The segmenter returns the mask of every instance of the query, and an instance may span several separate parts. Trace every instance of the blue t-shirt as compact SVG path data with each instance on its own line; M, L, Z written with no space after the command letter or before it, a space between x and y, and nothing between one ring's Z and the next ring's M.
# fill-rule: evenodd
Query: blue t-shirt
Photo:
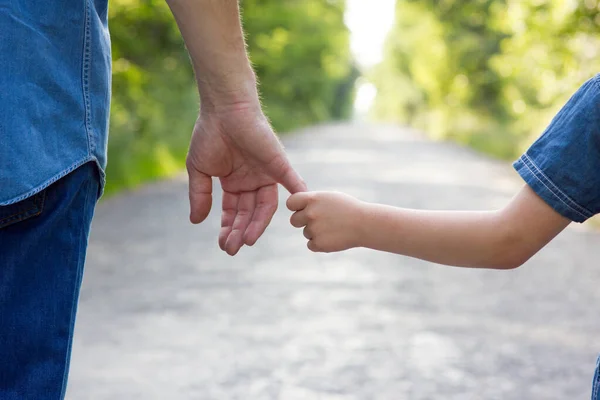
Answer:
M107 0L0 0L0 206L17 202L38 192L86 162L97 162L102 175L106 162L106 155L111 73L110 42L107 24Z
M532 189L554 209L563 216L575 222L583 222L594 215L600 213L600 73L582 85L555 117L539 139L514 163L515 169Z

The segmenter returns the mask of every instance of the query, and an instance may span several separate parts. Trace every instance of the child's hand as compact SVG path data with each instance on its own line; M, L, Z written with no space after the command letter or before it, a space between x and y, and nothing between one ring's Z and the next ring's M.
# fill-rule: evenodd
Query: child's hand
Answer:
M305 192L292 195L287 202L288 209L295 212L292 216L290 222L296 228L304 227L304 236L309 240L308 247L313 252L331 252L340 251L359 246L363 228L362 224L364 209L364 203L346 194L330 192Z

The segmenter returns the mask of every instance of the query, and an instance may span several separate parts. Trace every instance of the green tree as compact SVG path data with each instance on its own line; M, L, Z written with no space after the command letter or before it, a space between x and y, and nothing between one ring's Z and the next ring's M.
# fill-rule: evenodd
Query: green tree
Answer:
M501 157L510 158L518 154L544 127L556 111L581 83L599 70L600 62L598 0L587 0L583 2L550 0L398 0L395 25L387 41L385 61L376 68L373 78L379 93L374 109L374 114L380 118L412 124L431 133L434 137L455 139Z
M108 192L153 178L170 174L180 169L183 165L191 132L199 106L192 69L177 27L164 0L112 0L110 11L110 22L114 65L109 147ZM241 0L241 4L249 52L260 82L260 89L266 112L276 130L282 132L323 121L346 118L350 113L353 93L352 89L357 73L352 64L349 48L349 35L343 21L345 0Z
M345 0L243 0L241 4L243 8L244 27L247 34L250 57L259 78L261 92L265 109L277 131L286 131L318 122L347 117L351 109L352 97L346 88L356 80L356 73L352 66L349 45L349 33L343 22L345 4Z
M181 168L198 108L198 102L192 70L176 24L164 0L114 0L111 4L109 20L111 31L113 66L113 76L109 147L109 162L107 170L107 193L122 187L133 186L143 181L172 173Z

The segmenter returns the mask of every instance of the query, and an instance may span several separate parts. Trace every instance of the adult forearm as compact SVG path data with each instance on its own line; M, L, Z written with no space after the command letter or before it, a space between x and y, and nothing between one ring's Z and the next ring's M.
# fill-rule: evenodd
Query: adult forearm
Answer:
M363 247L400 254L442 264L467 267L506 269L515 267L522 263L518 236L503 226L500 212L469 212L409 210L380 205L365 205L364 224L361 243Z
M247 56L237 0L167 0L177 22L192 60L200 94L203 108L233 107L238 106L245 107L249 104L258 104L258 99L255 76Z

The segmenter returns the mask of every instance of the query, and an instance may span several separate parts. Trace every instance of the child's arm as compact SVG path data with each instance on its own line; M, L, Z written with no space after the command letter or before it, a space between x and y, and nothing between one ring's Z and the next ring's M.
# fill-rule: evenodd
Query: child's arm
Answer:
M570 220L557 213L526 185L503 210L488 212L432 211L403 209L361 202L345 194L326 192L300 193L290 197L287 204L289 209L295 212L291 219L292 226L305 227L304 233L309 241L308 246L312 251L327 252L339 251L354 247L363 247L405 255L443 264L467 267L504 269L517 268L542 248L569 224Z

